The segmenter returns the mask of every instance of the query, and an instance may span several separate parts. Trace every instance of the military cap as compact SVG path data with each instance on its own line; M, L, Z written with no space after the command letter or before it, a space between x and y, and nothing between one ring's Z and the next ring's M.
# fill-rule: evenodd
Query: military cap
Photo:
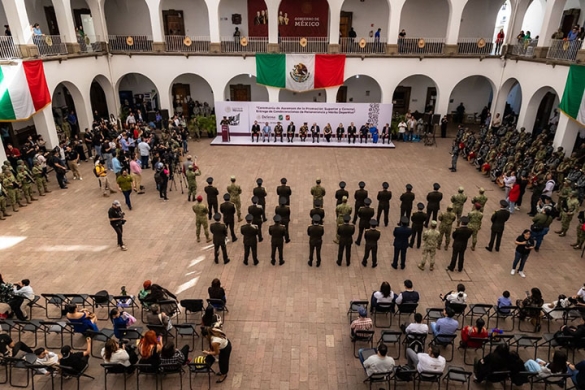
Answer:
M564 182L570 184L571 184L571 180L567 179L565 179Z
M389 188L389 184L386 182L384 182L383 181L382 186L384 189L388 189Z
M509 207L509 203L505 200L503 199L501 200L500 201L500 206L503 207Z
M317 184L320 184L321 183L321 179L319 178L317 178L316 181Z
M257 204L259 200L257 196L253 196L251 200L253 202L251 203Z
M236 179L236 178L233 174L230 178L231 181L235 181Z
M321 221L321 216L317 214L313 215L312 219L313 223L317 223Z
M245 218L245 219L247 222L251 222L253 220L253 216L251 214L247 214Z
M193 165L189 165L188 168L189 170L193 170Z
M20 164L17 168L18 171L24 171L25 167L21 165Z
M209 177L206 179L207 183L211 184L213 182L213 178L211 177Z
M2 165L2 170L5 171L9 170L9 167L5 165L3 167Z
M24 161L20 160L17 160L17 165L21 166L22 165L24 164Z
M479 188L479 193L482 194L485 192L485 189L482 187Z
M413 186L411 184L407 184L406 187L407 190L412 190Z
M366 184L364 183L366 182L360 181L358 184L358 185L360 188L364 188Z
M424 209L424 204L420 202L417 204L417 209L421 210Z
M440 184L436 183L434 183L433 186L434 190L439 190L440 188Z
M274 222L278 222L277 223L281 222L282 218L281 216L277 214L277 216L276 214L273 218Z
M448 207L447 205L447 210L450 211L454 210L453 209L453 205L451 203Z
M342 180L339 184L339 187L343 189L344 188L346 187L346 183L343 181Z
M189 154L186 158L188 159L186 160L191 160L192 158L191 154L190 156Z
M369 221L369 225L373 227L374 227L378 225L378 221L376 219L372 219Z
M322 201L318 199L317 199L312 203L314 203L314 207L321 207L322 205Z
M347 223L348 222L352 219L351 218L349 214L345 214L343 217L343 221Z
M458 188L458 192L464 192L464 187L461 186Z
M223 198L225 201L229 201L230 200L230 196L229 193L225 193L223 196Z
M285 205L286 203L286 198L284 197L280 197L279 200L279 204L281 205Z
M287 179L285 178L283 178L280 180L281 184L286 184L287 183Z
M409 224L409 220L408 217L404 216L402 216L400 220L401 225L407 225Z
M364 198L364 204L366 205L370 205L371 203L372 202L370 198L366 198L365 200Z
M431 226L434 227L438 226L437 225L437 221L433 220L431 222Z
M578 195L578 191L572 191L571 194L572 197L574 197Z
M348 197L347 196L343 196L342 199L342 201L347 201Z
M221 214L219 213L215 213L213 217L215 221L220 221L221 219Z
M461 216L461 220L460 218L461 223L465 225L469 223L469 218L467 216L463 216L462 218Z
M263 181L261 178L258 178L256 181L256 182L258 185L262 185Z
M203 199L204 198L200 195L198 195L196 200L199 202L201 202Z

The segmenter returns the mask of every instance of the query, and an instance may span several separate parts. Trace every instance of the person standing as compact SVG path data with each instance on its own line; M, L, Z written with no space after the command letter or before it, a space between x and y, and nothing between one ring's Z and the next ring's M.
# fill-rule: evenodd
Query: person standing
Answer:
M480 207L479 211L483 213L484 211L485 204L486 204L488 199L485 195L485 190L483 187L479 188L479 195L473 197L471 201L472 205L479 204L480 204L481 207Z
M67 173L66 164L62 160L59 155L59 151L55 150L52 156L47 163L48 165L52 166L56 174L56 178L61 189L67 189L66 182L66 171Z
M107 170L102 159L98 159L94 168L96 176L98 177L103 194L104 198L110 195L110 193L115 193L116 191L111 188L107 175Z
M312 139L312 143L315 143L315 138L317 141L317 143L319 143L320 135L320 127L315 123L314 122L310 130L311 131Z
M452 158L451 163L452 164L450 168L449 168L452 172L456 172L457 170L457 162L459 155L459 146L456 140L453 140L450 154Z
M222 383L227 377L229 370L230 357L232 349L231 343L223 331L217 328L205 327L202 331L202 336L207 338L211 349L201 351L206 355L213 356L217 356L219 365L219 372L216 373L221 377L215 383Z
M355 191L354 196L355 201L354 208L356 210L356 214L354 216L352 223L356 224L357 219L360 208L364 206L364 201L368 196L368 192L365 188L365 182L361 181L358 183L359 189ZM356 244L359 240L359 236L357 241L356 239ZM368 221L366 222L369 222L369 218Z
M142 138L140 144L139 142L138 146L141 162L141 168L143 169L147 169L149 168L148 164L149 160L150 152L149 138ZM97 159L98 152L97 147L96 150L96 157Z
M376 219L370 219L369 224L370 228L364 232L365 243L365 250L364 257L362 261L362 265L367 268L367 261L371 251L372 255L372 268L377 268L377 258L378 242L380 238L380 231L376 229L378 222Z
M210 221L213 215L218 212L218 198L219 192L217 188L213 186L213 178L209 176L206 180L208 184L204 189L207 197L208 211L208 218Z
M224 264L227 264L231 261L228 257L226 245L226 241L228 233L228 229L226 225L220 222L222 216L218 213L215 213L213 217L214 221L209 228L210 231L213 236L214 252L214 262L218 265L219 250L222 250Z
M138 191L137 194L144 194L144 188L141 184L142 176L141 177L142 169L140 163L139 165L139 160L138 156L135 156L133 160L130 161L130 175L132 178L134 182L135 187ZM193 196L193 201L195 201L195 193Z
M409 244L408 240L412 233L412 229L408 226L409 224L409 218L403 215L400 220L400 227L396 227L393 232L394 240L393 244L394 248L394 256L392 266L395 270L398 269L398 261L399 255L401 262L401 269L405 268L406 255Z
M78 165L79 163L80 157L78 152L70 146L66 147L65 157L67 165L71 171L73 175L73 180L83 180L79 171Z
M573 191L570 196L569 200L567 202L566 211L564 208L561 213L561 230L555 231L560 237L564 237L569 228L574 214L578 211L579 207L579 200L577 199L578 191Z
M535 244L534 250L538 252L539 250L545 235L549 232L550 226L553 222L553 218L551 214L552 208L548 207L544 207L538 214L534 216L532 220L531 233L531 237L534 238ZM581 222L578 226L579 233L577 237L581 237L582 227ZM580 248L574 248L577 249L582 249Z
M275 210L275 214L281 216L281 223L285 228L285 244L290 242L289 230L290 216L290 207L285 203L287 202L286 197L283 196L279 198L279 206L276 206Z
M477 240L477 235L481 227L483 217L483 213L480 210L481 206L478 202L468 214L469 222L468 226L472 231L472 242L471 251L475 251Z
M251 214L245 216L246 224L242 225L240 229L241 233L243 237L244 251L244 265L248 265L248 259L251 250L253 260L255 267L259 262L257 256L257 243L258 227L252 224L253 218Z
M356 246L360 246L363 233L369 226L370 221L374 216L375 212L373 208L370 207L371 201L369 198L365 198L363 202L364 205L357 211L356 215L360 216L359 217L359 231L358 236L355 242Z
M490 241L486 249L491 252L494 246L494 240L495 242L495 248L496 252L499 252L502 237L505 225L505 222L510 218L510 213L508 209L509 205L506 200L500 200L500 209L496 211L492 215L491 220L492 224L491 229L491 234Z
M447 128L449 122L446 115L445 114L441 120L441 138L446 138Z
M516 247L515 256L511 272L511 275L514 275L519 263L518 273L521 277L525 278L526 276L524 272L523 272L526 261L531 251L534 247L534 240L531 236L531 232L529 229L525 229L521 235L517 237L515 241Z
M325 216L325 212L323 208L322 207L322 201L318 200L316 200L312 203L314 203L314 208L311 210L309 215L311 219L312 219L314 215L319 215L320 219L320 224L323 225Z
M239 185L235 184L236 178L235 176L231 176L230 180L231 184L227 187L227 191L230 195L230 199L232 203L234 203L235 206L237 211L238 222L242 222L241 213L241 206L240 195L242 192L241 188Z
M464 205L467 200L467 197L464 192L464 188L460 186L458 189L458 193L457 194L452 196L451 198L451 202L453 207L453 211L456 215L457 219L457 226L461 225L460 224L460 220L462 215Z
M186 178L188 185L188 201L195 200L197 191L197 184L196 177L201 175L199 168L193 165L189 165L186 174Z
M251 138L253 143L254 141L254 137L256 137L256 142L258 143L259 141L260 127L257 121L254 121L254 123L251 129Z
M438 213L440 209L440 203L443 197L443 193L439 192L440 186L438 183L433 183L433 191L427 194L427 218L425 222L425 227L428 227L429 222L431 219L437 221Z
M287 127L287 142L293 143L294 142L295 132L296 128L295 127L294 122L291 121Z
M266 213L266 199L267 193L264 187L262 187L263 181L261 178L258 178L256 182L257 183L257 187L253 189L253 196L257 197L258 199L258 204L262 209L262 218L263 222L267 222Z
M117 199L112 203L112 207L108 211L108 216L110 224L115 231L117 235L117 242L118 246L122 251L126 251L127 249L123 241L123 226L126 222L124 213L121 209L121 204Z
M285 204L290 207L290 196L292 195L292 191L290 187L290 186L287 185L287 180L286 178L282 178L280 182L281 182L281 185L277 187L276 192L279 198L279 199L283 197L284 197L286 202Z
M4 174L0 172L0 220L5 220L7 216L11 216L12 214L7 213L6 208L6 200L5 193L3 185L4 178Z
M312 216L312 223L307 230L307 234L310 238L309 242L310 250L308 265L312 268L313 262L313 256L316 252L316 267L320 267L321 261L321 256L322 238L324 234L324 228L322 225L322 221L321 217L317 214Z
M51 192L47 186L47 182L44 176L43 169L40 160L34 158L34 165L32 169L32 174L36 184L37 190L40 196L45 196L45 194ZM1 180L0 183L1 185Z
M351 220L352 207L347 204L347 196L343 196L342 198L342 202L340 205L336 206L336 223L338 228L342 225L344 224L344 219L347 214ZM336 234L336 238L333 243L339 244L339 234Z
M432 220L430 224L430 228L426 230L423 234L422 238L423 244L423 254L421 263L419 263L418 268L424 272L427 259L430 259L430 271L434 271L435 258L437 247L438 245L440 248L439 237L439 233L436 228L437 228L437 221Z
M263 213L263 209L262 208L258 206L258 198L255 196L251 199L253 204L248 208L248 213L252 215L253 217L253 224L257 225L258 227L258 241L261 242L263 241L262 230L262 225L263 221L262 217Z
M197 203L191 208L196 215L196 234L197 242L200 242L200 235L201 227L203 227L204 232L206 239L207 244L212 240L209 235L207 218L208 210L206 206L202 204L203 198L200 194L196 199Z
M355 225L351 224L350 223L351 218L349 214L343 214L343 224L338 226L337 229L338 243L339 241L338 254L337 265L340 266L342 261L344 251L345 251L346 265L349 266L351 258L351 246L353 242L353 235L355 232Z
M126 169L123 169L121 174L116 180L119 189L123 194L125 198L125 202L130 210L132 210L132 207L130 197L132 190L136 191L135 183L132 177L128 173Z
M389 186L388 182L382 182L382 191L379 191L377 195L378 204L376 221L377 219L378 223L383 212L384 214L384 226L387 227L389 222L388 216L390 208L390 201L392 197L392 192L388 190Z
M455 267L457 263L458 272L462 272L464 265L464 257L468 242L469 238L473 235L473 231L468 227L469 219L467 216L461 217L461 226L456 229L452 234L453 240L453 249L451 261L449 265L446 269L451 272L454 272Z
M408 220L410 220L413 204L416 195L412 192L413 186L410 184L406 184L406 192L401 195L400 198L401 203L400 208L400 221L404 215ZM402 225L399 221L398 226Z
M237 239L234 229L235 227L235 217L236 209L234 204L230 200L230 195L227 193L223 195L224 203L221 204L219 209L223 216L223 221L229 229L231 236L231 241L236 243Z
M274 224L269 227L268 231L271 238L271 264L274 266L276 263L276 252L278 249L279 259L279 265L282 266L285 262L283 258L284 238L286 231L285 227L279 223L282 221L280 215L273 216ZM261 227L259 227L258 230L261 236Z
M410 238L409 248L413 248L416 237L417 243L417 249L419 249L421 245L421 242L424 224L427 218L427 214L423 212L424 207L424 203L417 203L417 209L418 211L413 214L411 218L412 224L412 230L413 232Z
M323 198L326 194L326 190L321 185L321 179L317 177L316 181L316 185L311 188L311 195L313 196L313 200L319 200L323 201Z
M346 184L343 180L339 184L340 188L336 191L335 195L336 201L336 206L339 206L342 202L343 197L349 198L349 193L346 189L345 191Z
M17 170L17 174L16 178L21 184L22 192L27 204L31 204L33 200L36 201L39 199L33 197L32 189L33 179L31 174L29 173L27 168L23 165L18 165Z

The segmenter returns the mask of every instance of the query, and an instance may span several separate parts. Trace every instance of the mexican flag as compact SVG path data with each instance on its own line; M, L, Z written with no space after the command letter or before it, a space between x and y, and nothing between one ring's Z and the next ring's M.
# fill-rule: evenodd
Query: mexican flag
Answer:
M585 66L571 65L567 79L565 88L559 108L565 114L578 122L583 126L585 126Z
M0 121L16 121L25 120L29 118L38 111L42 109L51 102L51 96L48 89L45 77L44 69L42 60L30 61L20 62L15 65L4 65L0 66Z
M285 88L289 90L300 92L341 85L344 83L344 79L345 55L311 54L274 54L256 53L256 61L257 83L278 88Z

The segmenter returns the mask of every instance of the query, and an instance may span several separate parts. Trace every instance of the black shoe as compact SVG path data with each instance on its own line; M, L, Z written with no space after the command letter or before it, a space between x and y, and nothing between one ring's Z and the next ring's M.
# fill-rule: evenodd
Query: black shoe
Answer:
M320 267L320 262L317 262L316 265L317 268Z
M257 266L259 263L259 261L254 261L254 266Z
M247 263L249 262L245 261L242 263L247 266L249 264Z
M236 236L235 238L234 236L232 239L232 242L236 242L237 240Z
M215 264L218 264L218 262L219 264L218 259L216 259L214 260Z
M284 241L286 242L284 243L288 243L292 240L289 239Z
M275 264L275 260L272 260L271 263L274 267Z
M279 263L280 267L281 266L286 262L283 260L281 260Z
M373 263L372 266L372 268L376 268L377 267L377 263Z
M405 269L405 265L401 265L401 270L404 270Z
M309 260L308 263L309 266L312 267L312 261Z
M446 270L451 272L455 272L453 271L455 270L448 267L446 267Z
M258 242L262 242L263 240L263 238L259 238L258 241Z
M339 266L341 266L341 261L337 261L336 264Z
M230 261L229 257L228 260L227 258L224 262L224 265L228 264Z
M411 244L407 245L411 248L413 248L413 244Z
M360 242L358 241L356 241L355 244L356 246L360 246Z
M485 249L489 251L490 252L492 252L492 249L486 246Z
M534 248L535 252L539 252L539 248L537 247Z
M362 263L361 264L365 267L367 267L367 262L366 261L362 261Z
M397 265L393 264L392 263L391 267L396 270L398 269Z

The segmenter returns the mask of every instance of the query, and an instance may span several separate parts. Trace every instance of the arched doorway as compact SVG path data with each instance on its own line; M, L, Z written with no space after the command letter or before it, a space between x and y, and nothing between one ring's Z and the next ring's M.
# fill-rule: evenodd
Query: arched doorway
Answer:
M318 89L300 93L284 89L280 89L279 94L279 102L318 102L322 103L326 102L326 93L325 89Z
M266 87L256 83L256 76L249 74L241 74L232 78L226 85L224 92L224 99L227 101L262 101L266 102L269 101L268 92Z
M382 92L379 84L376 80L369 76L363 75L355 75L345 80L343 85L339 89L337 95L337 102L340 103L348 102L361 103L382 103Z
M162 0L159 7L161 11L164 32L165 36L175 36L180 37L180 43L182 43L184 36L190 36L192 39L196 37L209 39L209 22L207 5L204 0ZM223 21L220 21L220 26ZM167 38L167 45L169 41Z
M536 39L536 37L540 35L541 28L543 23L546 6L546 0L533 0L527 10L524 16L521 29L526 34L530 33L531 39ZM510 32L517 35L520 32Z
M97 75L92 81L90 88L90 100L93 118L95 119L97 110L97 116L101 118L108 118L110 114L118 115L118 109L115 100L114 90L110 81L110 80L103 75Z
M38 23L42 34L47 35L57 36L62 33L58 22L58 16L61 17L55 9L54 5L51 0L33 0L24 2L31 27L37 23Z
M248 1L234 0L221 0L219 4L219 15L232 15L229 20L220 20L219 24L220 30L220 34L222 41L234 42L234 36L235 28L237 27L241 37L268 37L268 18L272 17L276 19L277 15L268 15L268 8L263 0L252 0ZM236 18L241 17L238 24L233 18L234 14Z
M100 23L98 15L94 22L94 19L90 7L86 0L71 0L71 9L76 33L77 41L79 44L82 52L86 52L91 50L96 47L93 44L99 41L104 41L105 37L99 37L94 24Z
M205 79L198 75L190 73L179 75L174 79L170 86L170 100L173 107L174 113L180 113L184 114L186 118L204 114L206 110L214 109L214 95L210 85Z
M393 96L393 112L399 114L403 115L410 111L415 115L422 115L426 112L435 112L439 96L439 91L437 85L433 79L425 75L412 75L401 81L394 91Z
M545 86L537 90L532 96L529 101L523 123L519 124L519 126L523 126L535 136L539 134L546 129L550 118L552 117L553 111L559 104L559 100L558 93L551 86Z
M492 111L494 119L499 112L504 123L516 124L522 104L522 89L517 79L513 78L510 78L503 83L499 91L495 109Z
M472 114L475 122L481 119L480 123L485 122L486 117L483 117L484 109L490 109L494 98L494 86L493 82L484 76L474 75L461 80L454 88L451 93L449 100L448 113L454 112L461 102L464 104L466 117Z
M386 39L388 35L388 25L390 9L389 8L388 0L369 0L367 7L364 7L364 2L361 0L345 0L342 5L340 16L340 26L339 28L341 41L340 44L342 48L349 48L349 33L352 27L357 36L357 41L364 37L369 44L376 43L380 43L378 48L381 50L385 48ZM375 38L378 32L380 38Z
M406 33L406 38L446 38L450 9L449 0L438 0L434 1L422 0L406 0L402 10L400 22L400 29L405 29Z
M494 44L494 49L493 54L499 55L502 54L501 48L506 41L506 34L510 33L509 27L512 10L512 6L510 0L506 0L504 4L500 8L498 12L496 17L495 24L492 36L492 42L496 42L498 34L499 34L501 30L504 34L504 38L503 42L499 45Z
M135 36L144 37L145 41L152 40L152 31L149 8L144 0L100 0L105 1L104 8L104 13L109 36L124 36L125 43L125 37L130 35ZM142 43L140 40L134 39L134 47ZM131 21L141 21L137 23Z
M53 115L56 123L67 136L72 137L85 129L91 123L87 116L85 100L79 89L72 83L67 81L63 81L56 86L52 94L52 101ZM74 115L77 120L73 121L67 116ZM77 122L71 125L70 122Z
M169 114L168 109L161 109L159 93L158 89L151 79L139 73L128 73L120 78L117 84L116 90L118 94L121 108L120 113L120 118L123 123L130 109L136 110L140 110L142 114L146 113L146 119L149 123L154 121L156 111L160 110L164 124L168 119Z

